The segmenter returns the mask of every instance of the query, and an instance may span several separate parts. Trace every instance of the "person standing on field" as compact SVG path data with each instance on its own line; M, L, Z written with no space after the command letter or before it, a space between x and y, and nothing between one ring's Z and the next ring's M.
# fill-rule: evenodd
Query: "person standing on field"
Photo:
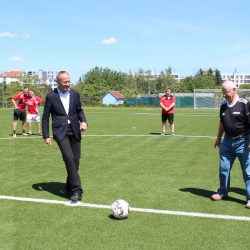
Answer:
M18 122L18 120L22 121L22 134L23 136L27 136L27 134L25 132L26 112L26 109L25 102L28 98L28 88L26 87L24 87L22 92L18 93L11 98L12 102L14 106L13 119L13 136L15 139L16 135L16 129Z
M43 102L43 99L37 96L35 96L33 91L29 89L28 94L28 98L25 103L28 107L27 121L28 129L28 135L31 136L32 134L32 124L31 126L32 121L34 121L36 122L37 130L37 135L41 135L40 126L40 116L38 106L40 104Z
M81 152L81 131L85 131L87 128L87 121L83 110L81 106L80 97L79 93L71 87L70 89L71 82L69 73L65 71L60 71L57 75L56 79L58 86L55 90L47 94L42 119L42 131L44 140L47 145L51 146L52 142L49 133L49 117L52 116L52 124L53 138L57 143L61 152L67 171L66 190L70 200L76 202L81 200L83 191L80 177L78 171Z
M162 112L161 116L162 120L162 131L161 135L164 136L166 133L166 125L167 121L169 122L170 126L170 131L172 136L176 135L175 134L174 129L174 108L176 101L175 97L171 94L170 87L166 87L165 94L160 99L160 105L162 108Z
M232 81L227 81L223 83L222 90L225 99L220 108L220 122L217 137L214 146L219 148L220 156L219 176L220 186L215 194L211 196L211 200L217 201L221 200L228 196L228 193L230 189L230 173L236 157L239 159L246 188L246 208L250 208L250 142L249 138L250 134L250 112L249 101L244 98L240 98L237 93L236 84ZM223 133L225 138L221 141Z

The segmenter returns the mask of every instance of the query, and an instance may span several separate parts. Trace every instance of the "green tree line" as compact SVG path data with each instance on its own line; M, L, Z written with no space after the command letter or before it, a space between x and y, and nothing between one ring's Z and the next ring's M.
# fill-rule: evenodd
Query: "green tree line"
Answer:
M177 81L173 76L171 66L164 70L157 75L152 74L152 71L141 69L134 73L131 72L127 73L115 71L109 68L95 67L80 77L73 87L77 89L86 102L93 104L99 104L104 96L110 91L118 91L123 94L125 98L134 97L138 95L149 95L163 93L168 85L171 89L172 93L193 93L193 89L210 89L221 88L222 80L220 72L218 69L213 70L210 68L207 70L199 69L196 75L186 77L180 81ZM13 82L4 86L1 84L2 94L2 99L1 103L3 104L3 101L10 103L11 97L22 90L22 86L26 86L34 91L36 95L45 98L46 94L51 90L49 86L45 84L40 84L38 79L35 77L25 75L20 78L20 81ZM240 88L249 88L250 86L244 83Z
M102 97L112 90L114 91L118 91L123 94L126 98L130 97L134 97L138 95L148 95L162 93L165 91L166 86L170 86L173 93L192 93L194 89L209 89L220 88L222 83L221 75L219 70L213 71L211 68L206 71L200 69L195 76L190 76L178 82L173 76L171 67L154 76L150 70L145 71L142 69L135 73L130 72L128 73L118 72L108 68L95 67L84 75L81 76L75 86L75 87L85 99L88 99L92 103L100 103Z

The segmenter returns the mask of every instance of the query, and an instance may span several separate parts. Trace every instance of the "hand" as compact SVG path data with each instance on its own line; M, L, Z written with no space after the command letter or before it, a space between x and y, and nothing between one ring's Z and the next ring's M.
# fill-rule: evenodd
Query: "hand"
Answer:
M248 151L250 151L250 142L248 145Z
M81 124L80 122L80 130L83 131L87 130L88 126L86 122L82 122Z
M52 144L51 138L47 138L45 139L44 139L46 144L49 146L53 145Z
M221 143L221 138L217 138L214 144L214 148L218 147L218 149Z

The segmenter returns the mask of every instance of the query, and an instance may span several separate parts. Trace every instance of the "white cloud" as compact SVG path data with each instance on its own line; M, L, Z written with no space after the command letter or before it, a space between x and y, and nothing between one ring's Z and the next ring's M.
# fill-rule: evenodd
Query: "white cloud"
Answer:
M112 37L110 37L110 38L102 40L101 43L104 44L108 45L113 44L115 44L117 42L116 38Z
M18 38L18 37L26 39L31 37L32 36L28 33L22 34L20 34L9 32L0 32L0 38Z
M7 58L9 59L7 60L12 61L22 61L22 58L19 56L12 56Z
M18 36L16 33L6 32L0 32L0 38L14 38Z

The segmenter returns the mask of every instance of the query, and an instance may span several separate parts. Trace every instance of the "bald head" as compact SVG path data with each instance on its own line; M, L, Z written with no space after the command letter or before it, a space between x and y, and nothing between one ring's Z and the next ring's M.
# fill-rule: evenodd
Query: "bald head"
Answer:
M236 84L232 81L227 81L223 83L222 88L222 92L224 97L230 104L234 102L238 97L237 93L236 92Z
M236 85L233 81L227 80L229 81L225 81L222 86L223 89L225 90L229 90L236 89Z

